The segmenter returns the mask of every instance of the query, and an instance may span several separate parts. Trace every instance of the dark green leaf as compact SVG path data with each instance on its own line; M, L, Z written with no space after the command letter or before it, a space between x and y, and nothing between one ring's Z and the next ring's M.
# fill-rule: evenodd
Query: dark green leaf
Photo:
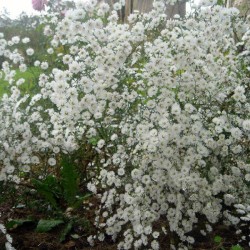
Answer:
M25 223L27 223L34 222L30 219L18 219L16 220L12 220L8 221L7 225L6 223L6 228L8 229L12 229L22 225Z
M41 233L43 232L47 232L54 228L55 227L59 225L64 223L64 221L62 220L45 220L41 219L38 223L36 230L36 231Z
M90 144L93 144L91 145L96 146L98 141L97 138L92 138L89 140Z
M217 0L217 4L223 6L224 6L224 1L222 0Z
M71 230L73 226L73 222L71 220L65 227L62 232L60 236L60 242L63 242L64 241L66 237L69 233Z
M62 184L64 195L65 200L69 203L69 205L73 204L75 202L78 189L77 175L76 168L72 160L68 156L64 156L61 163L62 165L62 171L61 169L62 177Z
M53 194L53 189L45 182L44 182L37 180L33 179L32 182L34 186L38 193L44 197L47 202L49 202L55 209L57 206L57 204L54 193Z

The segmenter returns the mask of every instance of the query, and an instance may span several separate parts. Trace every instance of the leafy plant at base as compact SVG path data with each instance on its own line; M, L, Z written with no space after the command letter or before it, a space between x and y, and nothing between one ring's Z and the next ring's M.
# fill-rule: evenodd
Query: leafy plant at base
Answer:
M45 200L47 202L55 209L58 209L58 203L57 198L60 197L61 193L60 186L58 185L58 181L55 176L49 175L43 180L38 180L34 179L32 180L32 184L33 184L35 189Z
M76 196L79 192L79 184L78 175L76 169L76 167L72 160L68 156L64 156L62 159L61 164L61 177L62 175L61 181L61 185L63 192L63 196L68 205L73 205L76 201Z
M69 156L63 156L61 161L61 165L59 175L49 175L42 180L32 179L32 183L35 189L53 208L58 210L62 210L66 207L70 206L77 207L85 200L91 195L89 194L85 194L81 197L79 186L79 181L77 172L77 168Z
M52 207L52 212L53 214L51 219L43 219L39 221L36 230L38 232L45 232L49 231L53 228L61 224L66 224L62 230L61 235L59 240L60 242L64 241L69 232L70 232L75 224L78 224L78 220L76 216L66 218L64 212L65 208L70 207L76 209L83 205L83 202L87 200L91 196L90 192L81 196L79 182L79 175L77 172L78 167L76 166L71 157L67 155L62 155L61 162L59 172L55 175L50 174L45 178L41 180L33 179L32 182L34 188L37 192L42 198L46 202ZM58 217L63 219L53 219Z

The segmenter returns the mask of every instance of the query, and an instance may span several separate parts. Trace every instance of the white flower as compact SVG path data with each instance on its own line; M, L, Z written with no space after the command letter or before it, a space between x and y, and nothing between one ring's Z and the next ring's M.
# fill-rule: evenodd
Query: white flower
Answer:
M50 49L47 49L48 54L53 54L54 52L53 48L48 48Z
M123 168L119 168L118 171L118 175L123 176L125 174L125 170Z
M22 39L22 43L24 43L25 44L30 42L30 38L26 37Z
M39 62L38 60L34 62L34 66L37 67L39 67L41 63L40 64L40 60Z
M42 62L40 66L41 66L41 69L46 70L48 67L49 66L47 62Z
M250 180L250 174L246 174L245 176L245 180L249 182Z
M117 11L121 9L122 7L122 5L118 2L117 2L113 4L113 9Z
M31 48L30 48L26 50L26 52L28 56L32 56L34 54L34 50Z
M48 160L48 164L51 166L55 166L56 164L56 159L54 158L49 158Z
M110 139L113 141L115 141L118 137L118 135L117 134L113 134Z
M16 44L18 44L20 41L20 37L19 36L16 36L12 37L11 41Z
M149 175L146 175L142 176L142 183L144 183L145 185L149 185L147 184L151 183L151 179Z
M131 177L134 179L136 179L140 178L142 174L140 170L136 169L133 169L131 173Z
M153 237L153 238L157 239L159 236L160 235L159 232L155 231L154 231L152 235Z
M174 103L171 108L171 113L175 115L179 115L181 113L181 109L179 105L180 104Z
M12 237L10 236L12 235L6 234L6 238L9 243L12 243L13 241Z
M159 243L155 240L154 240L151 242L151 246L153 250L159 250Z
M232 128L230 131L233 138L238 139L240 139L242 135L242 131L238 128Z
M20 63L19 68L21 72L25 72L27 69L27 68L26 64L21 64Z
M88 190L91 191L91 192L96 194L97 193L97 189L95 185L92 183L88 183L87 186Z
M4 234L6 234L6 229L4 225L2 224L0 224L0 231Z
M98 141L97 146L99 149L103 148L105 144L105 140L102 139Z
M244 130L250 131L250 120L244 120L242 126Z

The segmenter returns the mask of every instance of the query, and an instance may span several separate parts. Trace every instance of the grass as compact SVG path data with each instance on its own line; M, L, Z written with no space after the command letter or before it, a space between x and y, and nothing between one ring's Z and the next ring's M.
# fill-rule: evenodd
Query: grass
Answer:
M34 94L36 89L38 85L38 79L41 72L39 68L35 67L29 67L27 71L23 72L22 72L18 69L16 70L16 74L14 77L15 82L20 79L22 78L26 81L20 86L21 93L24 94ZM9 84L8 81L4 80L4 73L3 76L0 80L0 98L2 98L2 97L5 93L10 94L10 90L12 85Z

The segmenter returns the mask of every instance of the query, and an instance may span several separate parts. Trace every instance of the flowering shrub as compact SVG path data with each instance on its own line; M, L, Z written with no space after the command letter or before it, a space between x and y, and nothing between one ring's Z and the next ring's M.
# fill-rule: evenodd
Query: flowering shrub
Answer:
M109 15L109 5L92 0L87 2L77 1L75 8L69 9L63 18L50 14L44 32L50 40L49 55L58 55L52 66L45 61L36 61L34 65L41 70L38 93L32 96L20 93L19 87L24 79L14 80L14 65L19 65L20 71L28 70L18 50L11 51L7 42L2 38L1 53L8 59L3 64L3 77L11 84L11 94L3 96L1 101L0 148L1 171L0 181L19 183L34 175L42 179L54 169L60 168L60 157L66 154L73 155L80 168L87 168L88 179L87 188L100 199L101 204L97 209L96 225L99 233L88 238L90 244L94 244L95 239L104 240L104 234L111 235L114 241L123 234L118 249L160 249L158 237L163 234L170 238L172 245L186 246L193 243L192 230L198 226L200 233L204 235L212 230L212 225L220 220L236 227L249 220L250 203L249 188L250 177L249 140L250 136L249 69L250 38L249 20L241 20L235 8L228 9L215 4L208 8L198 8L183 20L179 19L167 20L164 11L165 1L155 1L153 10L146 14L130 14L127 24L120 24L117 12L124 2L117 3ZM28 56L35 53L30 47L26 52ZM154 226L157 221L161 222L161 228Z

